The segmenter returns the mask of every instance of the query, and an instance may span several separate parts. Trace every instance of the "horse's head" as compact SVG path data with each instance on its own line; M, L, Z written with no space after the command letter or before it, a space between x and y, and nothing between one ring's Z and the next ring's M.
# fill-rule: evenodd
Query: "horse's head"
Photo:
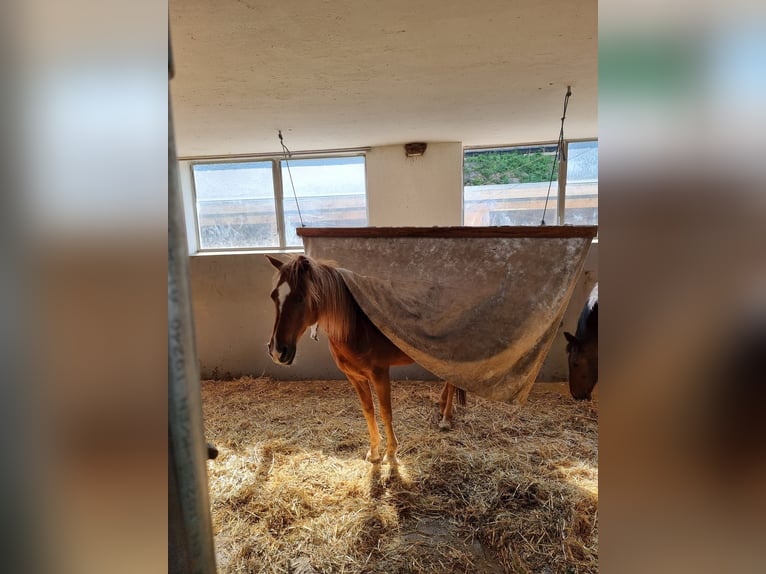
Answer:
M276 318L271 338L268 344L268 352L275 364L292 365L296 352L297 341L308 327L316 323L318 319L318 312L314 299L311 295L312 275L312 263L307 257L300 256L285 262L267 255L270 262L278 270L271 296L276 308Z
M577 400L590 400L592 391L598 379L598 350L597 341L591 340L582 341L570 333L566 332L564 334L568 342L567 347L569 370L569 386L571 395Z

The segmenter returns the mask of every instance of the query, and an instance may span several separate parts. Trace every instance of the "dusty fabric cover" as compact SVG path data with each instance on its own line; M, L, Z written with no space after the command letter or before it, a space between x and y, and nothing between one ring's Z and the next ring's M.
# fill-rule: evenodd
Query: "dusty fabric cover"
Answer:
M528 237L303 237L305 252L311 257L335 261L341 268L346 284L360 306L378 328L417 363L445 380L488 399L510 402L524 402L549 350L584 263L591 237L550 238Z

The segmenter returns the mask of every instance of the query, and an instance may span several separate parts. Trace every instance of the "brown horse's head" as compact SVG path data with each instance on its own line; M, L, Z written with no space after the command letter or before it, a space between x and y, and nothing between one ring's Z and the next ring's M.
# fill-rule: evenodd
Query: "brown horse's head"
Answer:
M580 314L576 334L564 333L566 339L569 367L569 385L572 396L577 400L590 400L592 391L598 379L598 283L593 288Z
M319 315L315 298L311 296L312 264L308 258L299 256L289 261L284 262L267 255L270 262L278 270L271 296L276 308L276 318L271 338L268 344L268 352L274 362L283 365L291 365L295 357L297 342L309 326L316 323Z
M577 400L591 400L591 393L598 380L598 344L597 339L589 339L583 340L568 332L563 333L568 341L567 347L569 370L569 385L571 396Z

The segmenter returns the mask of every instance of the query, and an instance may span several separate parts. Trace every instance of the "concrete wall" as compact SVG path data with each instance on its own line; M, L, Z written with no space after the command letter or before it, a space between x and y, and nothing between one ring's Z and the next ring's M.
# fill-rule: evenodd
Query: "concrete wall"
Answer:
M424 156L406 157L403 145L384 146L371 149L366 155L369 226L461 226L463 181L462 173L463 151L461 142L429 143Z
M231 253L218 255L193 255L190 266L197 344L202 376L208 378L245 375L266 375L279 379L339 379L344 377L331 358L326 337L322 332L318 343L306 336L299 342L295 364L289 367L276 366L267 355L265 348L273 327L274 307L269 297L274 271L263 254ZM462 212L462 147L459 143L429 144L425 156L407 159L402 146L388 146L372 149L367 156L367 183L370 224L380 226L409 225L417 226L460 225ZM539 379L544 381L567 380L567 362L563 330L574 332L579 312L598 274L597 247L594 243L587 258L585 272L578 283L571 303ZM392 368L392 378L429 379L434 376L417 365Z

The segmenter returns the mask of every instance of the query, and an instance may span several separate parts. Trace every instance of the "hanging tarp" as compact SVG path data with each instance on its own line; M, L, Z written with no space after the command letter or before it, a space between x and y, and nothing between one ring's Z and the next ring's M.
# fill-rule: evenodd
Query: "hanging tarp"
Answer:
M597 227L558 227L345 228L339 229L298 228L308 256L336 262L342 269L346 284L360 306L378 328L417 363L443 379L485 398L509 402L520 402L525 399L546 357L584 264L589 247Z

